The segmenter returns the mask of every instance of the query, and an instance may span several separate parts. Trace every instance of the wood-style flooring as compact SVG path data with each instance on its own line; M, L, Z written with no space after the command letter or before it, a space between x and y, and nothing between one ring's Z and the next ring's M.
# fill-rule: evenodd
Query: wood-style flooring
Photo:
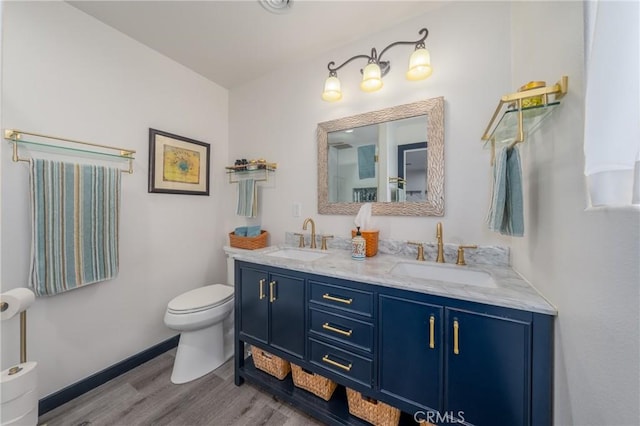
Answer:
M165 353L138 367L39 417L39 426L136 426L140 425L209 426L246 425L291 426L322 425L316 421L248 383L238 387L234 385L233 358L211 373L197 380L181 385L171 384L170 379L175 353L175 349Z

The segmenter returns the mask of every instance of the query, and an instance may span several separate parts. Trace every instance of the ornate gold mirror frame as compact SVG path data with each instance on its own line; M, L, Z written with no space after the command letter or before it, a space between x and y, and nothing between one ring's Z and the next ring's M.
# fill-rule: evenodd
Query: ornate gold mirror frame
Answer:
M407 216L443 216L444 212L444 97L438 97L425 100L335 120L319 123L317 128L318 150L318 214L347 215L356 215L363 203L351 202L329 202L328 189L329 176L328 171L328 156L329 150L328 133L369 125L425 115L427 122L427 201L415 202L372 202L372 211L374 215Z

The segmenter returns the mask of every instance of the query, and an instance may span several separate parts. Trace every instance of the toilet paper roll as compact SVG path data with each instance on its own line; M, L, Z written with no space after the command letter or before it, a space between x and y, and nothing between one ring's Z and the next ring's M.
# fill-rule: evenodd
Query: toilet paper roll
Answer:
M2 371L0 378L1 402L3 407L11 401L18 398L22 395L35 390L37 386L37 362L30 361L32 362L20 363L13 367ZM11 374L14 368L20 369L17 373Z
M0 315L0 320L5 320L9 319L28 308L35 300L35 296L33 292L26 288L22 287L13 289L4 293L0 294L0 300L2 304Z

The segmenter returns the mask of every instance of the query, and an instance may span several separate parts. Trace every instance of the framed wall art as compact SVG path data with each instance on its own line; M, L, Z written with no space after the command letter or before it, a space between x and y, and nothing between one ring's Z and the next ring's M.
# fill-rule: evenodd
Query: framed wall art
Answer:
M155 193L187 194L194 195L209 195L210 155L210 145L206 143L158 130L149 128L149 185L148 192Z

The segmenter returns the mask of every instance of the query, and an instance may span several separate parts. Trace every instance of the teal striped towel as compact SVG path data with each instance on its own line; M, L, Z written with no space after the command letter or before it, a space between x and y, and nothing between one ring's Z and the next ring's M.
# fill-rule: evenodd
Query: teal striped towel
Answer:
M121 173L119 169L90 165L80 165L33 158L30 162L30 177L32 224L32 249L30 273L30 285L37 295L53 295L89 284L111 279L117 276L119 264L118 241L118 229L121 186Z

